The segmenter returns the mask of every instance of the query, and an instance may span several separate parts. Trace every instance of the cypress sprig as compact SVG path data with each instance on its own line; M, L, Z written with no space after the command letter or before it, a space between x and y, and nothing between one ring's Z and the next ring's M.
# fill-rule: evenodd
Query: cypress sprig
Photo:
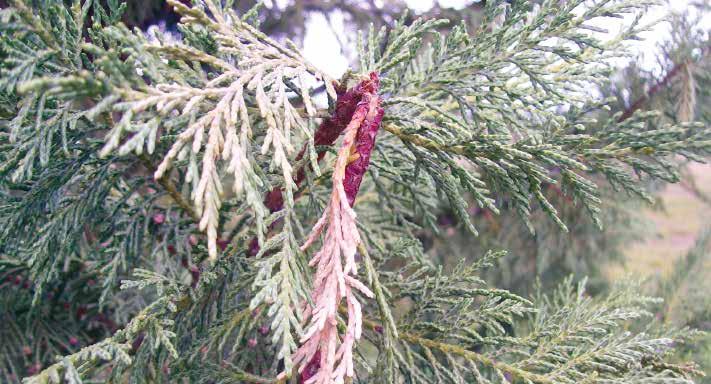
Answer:
M605 84L611 72L608 59L626 56L625 44L649 27L639 24L641 13L656 1L636 0L594 1L486 2L483 22L475 32L441 19L400 19L391 27L359 35L357 67L337 82L307 62L291 41L278 42L259 30L257 7L240 16L229 1L167 2L180 17L179 36L130 29L120 22L126 6L114 0L75 2L14 0L0 15L0 273L4 286L19 292L0 309L11 343L0 347L0 375L33 383L98 381L161 382L419 382L546 383L655 381L690 383L695 370L668 360L668 352L690 332L651 328L630 332L630 322L649 322L649 308L659 300L637 294L639 287L620 287L600 299L586 296L584 285L566 280L557 291L531 299L487 285L480 275L504 253L494 252L450 266L431 257L422 246L423 231L438 228L437 215L446 203L470 233L478 233L471 213L478 208L495 214L511 207L532 230L531 215L540 211L566 230L561 210L583 208L597 220L607 197L598 186L603 179L627 194L650 197L641 178L678 182L678 157L699 161L711 150L711 131L703 124L689 122L692 80L686 81L682 121L667 122L656 112L608 113L613 100L591 96L590 87ZM94 301L41 330L46 346L36 347L65 357L32 356L40 367L19 369L25 335L14 331L84 296ZM591 25L593 19L634 16L618 35L604 40ZM85 331L83 339L67 343L52 338L65 323ZM554 186L574 207L560 207L549 193ZM330 107L321 106L314 96L322 86Z

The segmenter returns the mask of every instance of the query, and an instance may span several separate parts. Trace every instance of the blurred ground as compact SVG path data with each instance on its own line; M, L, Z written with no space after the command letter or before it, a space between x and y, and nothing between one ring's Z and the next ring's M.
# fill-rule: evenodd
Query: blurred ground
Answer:
M671 270L674 260L684 255L693 246L697 236L703 229L711 225L711 202L706 202L694 192L688 183L684 182L667 186L661 193L659 206L643 208L642 214L647 222L647 234L643 241L631 244L625 251L626 265L612 265L605 270L609 278L614 279L630 274L640 277L647 277L658 274L664 275ZM693 163L688 166L688 172L693 178L699 191L707 196L711 196L711 164L703 164Z

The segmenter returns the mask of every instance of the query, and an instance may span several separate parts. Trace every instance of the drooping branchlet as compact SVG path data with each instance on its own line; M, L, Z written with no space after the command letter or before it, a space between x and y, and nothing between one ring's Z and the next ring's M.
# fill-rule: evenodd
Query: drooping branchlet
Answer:
M302 248L307 249L325 229L325 237L322 246L309 263L316 268L311 296L313 307L307 308L307 317L311 318L309 325L301 340L302 344L293 357L294 362L300 366L299 371L304 384L344 383L345 378L354 376L353 349L362 332L362 311L356 292L372 298L374 293L357 279L357 264L355 258L357 248L361 241L356 224L356 215L352 207L363 177L367 169L374 142L383 114L380 97L377 93L380 79L376 73L371 73L368 79L361 81L356 88L361 96L348 124L345 128L343 141L334 166L331 197L325 211L315 226ZM347 318L345 333L341 334L337 328L339 307L344 298L346 302Z

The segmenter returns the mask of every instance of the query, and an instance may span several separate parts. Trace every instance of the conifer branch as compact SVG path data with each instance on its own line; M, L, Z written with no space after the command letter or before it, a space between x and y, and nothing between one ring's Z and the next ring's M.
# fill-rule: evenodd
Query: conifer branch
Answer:
M403 331L400 338L405 341L422 346L439 350L446 353L451 353L482 364L489 367L495 368L512 375L525 381L544 384L554 383L554 381L545 376L523 370L505 363L495 361L487 357L472 351L467 350L459 346L440 342L404 332Z
M12 354L0 347L0 376L10 371L30 375L29 382L101 380L214 382L219 381L286 382L326 383L351 381L410 382L548 383L653 381L686 383L692 371L673 364L665 354L690 332L662 330L646 333L627 325L648 315L645 306L656 301L622 289L606 299L589 299L568 280L554 295L539 295L536 304L506 290L487 287L480 271L502 254L489 251L472 263L470 254L451 268L423 245L436 236L444 202L472 234L478 215L514 211L532 231L540 209L563 230L582 204L596 221L608 196L601 183L650 199L640 175L668 182L679 180L677 156L699 161L711 152L711 130L699 123L666 124L657 112L607 113L612 101L591 96L590 87L610 79L608 61L624 55L622 44L646 29L639 17L652 0L510 2L493 0L482 6L482 23L474 33L446 20L401 18L390 27L357 36L359 67L336 82L309 63L288 39L283 44L261 32L259 7L239 15L232 1L167 2L181 16L177 34L129 29L121 23L124 6L118 0L75 2L13 0L13 7L0 12L0 285L25 292L2 300L15 331L27 320L27 307L43 314L60 300L98 300L99 305L67 311L50 329L68 325L86 334L59 349L31 341L36 351L70 351L43 371L40 366L16 369L29 356L21 349L27 334L11 337ZM629 24L612 39L589 33L597 19L623 17ZM331 113L316 108L313 96L325 88ZM101 315L115 323L85 333ZM134 169L136 158L153 174L153 180ZM310 245L321 248L311 256L312 279L305 252ZM193 235L196 226L207 235L206 245ZM682 109L690 117L691 92ZM5 271L23 274L18 284ZM31 356L39 363L50 363L50 357ZM153 191L155 181L166 194ZM134 280L119 280L132 271Z
M162 177L155 180L168 192L168 193L176 204L190 216L197 225L200 219L190 203L186 200L184 198L175 185L166 174ZM142 153L139 158L145 167L153 174L156 172L156 168L153 164L148 156Z

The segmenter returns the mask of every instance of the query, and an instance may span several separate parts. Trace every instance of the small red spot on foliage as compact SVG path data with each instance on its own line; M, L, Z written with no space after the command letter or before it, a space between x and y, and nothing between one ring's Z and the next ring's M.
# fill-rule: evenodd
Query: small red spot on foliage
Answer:
M261 335L266 336L269 332L269 327L266 325L262 325L259 329L258 331Z
M230 243L229 240L222 239L218 239L217 242L216 242L221 251L224 251Z
M40 372L41 368L41 366L39 363L35 363L29 367L27 371L29 375L34 375Z
M141 333L133 340L132 345L132 351L134 352L138 351L144 340L145 336L145 334L143 333Z
M250 338L247 343L247 344L249 348L254 348L255 346L256 348L257 342L256 338Z
M252 256L256 256L259 252L260 248L257 237L254 237L250 242L248 251L248 255L254 257Z
M166 218L165 214L161 213L157 213L153 215L152 219L154 223L159 225L164 223Z
M190 273L192 278L191 287L193 287L194 288L197 284L199 280L200 276L200 269L196 266L194 265L190 267Z
M81 320L82 320L87 313L87 309L86 306L82 305L83 306L79 306L76 311L76 317Z
M317 373L320 367L320 351L317 351L301 373L299 379L299 384L303 384Z

